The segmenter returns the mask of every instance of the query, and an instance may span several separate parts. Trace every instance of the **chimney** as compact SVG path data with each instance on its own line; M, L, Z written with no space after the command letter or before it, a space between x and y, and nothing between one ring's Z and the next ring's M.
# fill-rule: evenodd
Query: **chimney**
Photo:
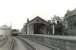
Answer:
M27 24L29 22L29 18L27 18Z

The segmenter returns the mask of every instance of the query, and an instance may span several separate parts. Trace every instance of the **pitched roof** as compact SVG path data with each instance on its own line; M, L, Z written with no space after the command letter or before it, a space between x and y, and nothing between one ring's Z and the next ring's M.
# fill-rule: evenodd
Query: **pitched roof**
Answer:
M33 21L34 20L39 19L49 24L48 22L41 18L41 17L38 16L28 22L27 24Z

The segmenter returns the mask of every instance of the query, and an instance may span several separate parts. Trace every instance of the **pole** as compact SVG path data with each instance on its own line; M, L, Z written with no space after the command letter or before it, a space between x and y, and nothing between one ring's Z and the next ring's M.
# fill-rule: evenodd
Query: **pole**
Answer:
M55 33L55 27L53 23L53 36Z

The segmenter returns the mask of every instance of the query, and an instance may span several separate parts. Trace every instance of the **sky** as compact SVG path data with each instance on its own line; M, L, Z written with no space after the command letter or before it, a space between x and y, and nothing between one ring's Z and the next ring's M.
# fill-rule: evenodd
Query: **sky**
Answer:
M36 16L40 16L42 18L46 20L50 20L52 16L53 17L55 15L62 17L64 17L65 14L68 9L71 10L75 9L76 7L76 1L74 0L0 0L0 26L5 24L10 26L11 24L12 26L12 28L17 29L21 29L23 27L24 23L26 23L28 17L30 20L32 19L36 17Z

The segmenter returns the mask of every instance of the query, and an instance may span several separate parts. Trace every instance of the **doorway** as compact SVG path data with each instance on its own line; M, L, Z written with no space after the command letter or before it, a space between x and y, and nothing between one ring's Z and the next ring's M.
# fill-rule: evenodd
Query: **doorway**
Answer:
M43 34L41 30L39 29L43 28L41 27L45 25L41 23L35 23L34 26L34 34Z

